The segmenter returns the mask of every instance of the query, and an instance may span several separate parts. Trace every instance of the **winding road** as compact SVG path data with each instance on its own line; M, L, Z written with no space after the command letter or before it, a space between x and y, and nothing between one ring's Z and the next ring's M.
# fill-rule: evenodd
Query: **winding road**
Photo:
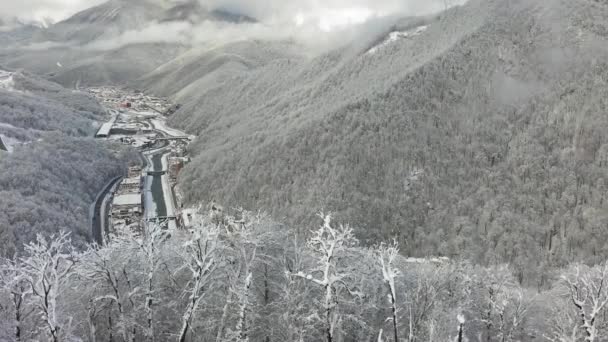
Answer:
M109 233L109 220L107 219L109 215L109 208L108 201L112 192L113 192L115 188L123 178L123 176L119 176L110 181L98 195L93 207L92 222L92 231L95 242L101 246L104 242L104 237Z

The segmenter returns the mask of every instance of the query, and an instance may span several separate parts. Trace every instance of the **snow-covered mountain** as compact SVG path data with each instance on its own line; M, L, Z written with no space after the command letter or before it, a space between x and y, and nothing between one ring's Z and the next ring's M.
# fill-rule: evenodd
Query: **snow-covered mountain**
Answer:
M179 2L152 0L111 0L78 13L67 19L55 24L49 22L31 23L27 24L43 29L31 36L32 42L47 42L85 44L100 39L111 39L127 32L140 30L157 23L182 22L199 23L203 21L212 21L238 23L243 22L254 22L256 19L219 9L209 9L201 5L198 0L188 0Z
M587 208L581 199L568 204L553 199L594 197L588 192L604 177L603 164L608 145L604 132L608 127L605 117L608 61L607 5L601 2L548 0L471 0L465 5L425 18L396 19L378 34L359 39L313 57L293 41L244 40L210 46L167 42L130 44L103 51L80 49L48 48L37 51L22 49L0 52L0 62L31 69L70 87L91 84L125 84L174 99L183 106L170 120L172 125L200 136L191 146L193 162L185 168L180 181L191 204L212 199L253 209L265 208L295 224L306 224L317 209L332 209L338 218L357 222L361 239L374 242L395 234L415 247L412 252L435 254L444 249L438 241L451 240L481 247L471 251L454 247L450 254L471 253L473 258L509 258L507 251L494 251L492 226L502 233L526 236L516 241L532 241L533 246L519 246L516 258L540 261L543 257L522 252L543 250L547 234L530 229L511 231L504 226L546 227L546 222L572 222L568 215L602 209L599 201ZM78 14L47 29L61 42L98 40L153 23L196 22L211 15L216 21L226 16L207 11L196 3L183 3L173 7L141 0L126 3L115 0ZM543 203L530 203L530 189L543 189ZM412 170L424 170L417 181L408 180ZM454 227L437 233L437 226ZM483 235L481 242L468 238ZM101 28L116 24L114 31Z
M13 68L23 68L46 76L69 87L75 87L91 84L124 83L142 76L185 52L187 48L182 41L170 39L176 28L186 36L193 34L188 31L188 25L196 26L205 23L230 24L254 23L255 19L218 8L206 8L196 0L188 0L179 2L155 0L112 0L83 11L65 20L44 28L35 26L21 27L5 32L0 32L0 40L6 47L0 49L0 63Z
M241 42L203 51L188 51L143 77L138 84L147 90L172 96L184 105L171 119L170 123L200 137L190 146L194 161L183 171L181 182L187 199L193 203L214 199L251 208L263 208L296 224L307 225L315 211L331 208L339 218L357 223L360 238L372 242L399 234L411 253L445 253L440 241L463 241L463 245L476 246L474 252L453 247L452 254L472 253L471 258L523 258L527 264L543 258L535 252L545 247L540 231L552 220L568 221L569 210L604 210L600 200L588 207L583 202L554 200L571 191L587 199L585 190L568 189L563 180L580 175L578 189L591 188L605 176L603 157L608 149L606 107L608 44L607 25L601 18L608 14L607 4L584 0L565 2L558 0L510 1L476 0L436 16L395 25L371 41L360 40L311 59L295 49L277 47L268 42ZM493 246L496 233L519 246L497 252ZM416 182L407 179L412 170L425 170ZM535 195L533 189L544 189L547 195ZM520 224L530 228L509 230ZM567 241L552 241L554 247ZM557 208L570 205L564 212Z
M0 69L0 132L6 137L21 141L27 141L36 138L41 132L58 131L74 136L89 135L95 131L94 123L103 119L106 115L104 110L98 105L94 99L87 94L63 88L58 84L46 80L22 70L14 71L8 71Z
M73 16L50 27L38 36L33 38L37 41L70 42L81 44L90 42L96 39L115 37L127 31L140 29L162 16L164 12L167 8L157 1L143 0L111 0L107 2L78 13Z
M206 20L215 21L234 23L252 22L256 22L256 19L243 15L227 11L220 8L216 9L210 9L202 5L199 0L188 0L171 5L166 11L165 11L159 21L161 22L180 21L184 21L196 24Z

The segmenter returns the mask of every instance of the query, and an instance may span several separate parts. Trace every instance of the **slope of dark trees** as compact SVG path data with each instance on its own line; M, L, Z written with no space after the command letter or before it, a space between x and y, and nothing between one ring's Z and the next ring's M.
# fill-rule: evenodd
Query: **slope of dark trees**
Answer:
M113 147L90 138L99 126L99 122L108 119L105 110L87 94L67 89L22 71L12 74L13 86L5 90L0 90L0 133L18 142L10 154L0 150L0 255L11 256L22 250L23 245L30 242L39 234L46 236L65 230L72 233L75 245L82 247L91 240L89 209L97 194L110 179L124 172L125 157Z
M14 126L13 130L30 130L33 135L37 131L58 131L71 136L91 136L96 130L95 121L104 121L107 115L104 109L89 95L85 93L66 89L55 83L47 81L24 71L18 71L13 73L12 77L15 89L9 90L0 90L0 123Z
M69 138L58 134L44 135L43 140L16 148L12 154L3 154L0 158L0 231L0 255L10 256L21 249L24 244L34 240L37 234L50 235L63 230L71 232L75 245L82 247L85 242L92 242L89 218L89 209L97 194L110 179L122 173L125 162L118 157L110 149L91 139Z
M390 44L371 55L360 44L310 60L276 58L262 66L221 79L220 84L194 95L172 119L172 123L200 136L191 149L195 158L180 178L181 187L190 202L210 200L269 210L274 216L299 226L309 222L311 209L331 210L361 227L356 233L365 244L397 237L405 254L463 257L485 264L508 262L516 267L518 280L543 285L542 271L575 260L594 263L606 256L605 171L607 144L606 92L608 84L605 22L598 13L608 14L608 6L601 1L545 1L472 1L434 19L422 35Z

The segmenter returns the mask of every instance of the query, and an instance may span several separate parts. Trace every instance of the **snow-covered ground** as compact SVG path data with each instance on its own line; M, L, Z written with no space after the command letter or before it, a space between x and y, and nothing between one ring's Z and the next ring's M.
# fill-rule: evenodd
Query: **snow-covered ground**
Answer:
M14 79L13 77L14 73L2 70L0 70L0 89L8 91L17 91L15 88L15 84Z
M152 135L113 135L108 139L115 141L121 141L121 138L123 143L129 144L135 148L141 148L145 146L153 140L154 136Z
M134 130L136 131L142 129L146 128L140 124L136 123L115 123L113 126L114 129Z
M441 257L421 258L417 258L409 257L405 259L407 263L422 264L430 264L428 263L437 264L445 264L450 262L450 259L446 257Z
M428 26L420 26L412 30L406 31L396 31L389 33L388 37L379 44L368 50L368 54L373 54L380 50L388 45L403 39L411 38L417 36L421 34L428 29Z
M164 200L166 208L167 216L172 217L176 215L172 191L170 183L168 174L166 174L161 177L163 190ZM165 154L162 159L162 166L163 170L169 170L169 165L168 158L169 154Z
M168 135L173 137L188 136L185 132L172 128L167 126L165 120L155 119L151 119L153 120L150 120L155 129L162 131ZM192 138L194 137L190 135L191 139Z

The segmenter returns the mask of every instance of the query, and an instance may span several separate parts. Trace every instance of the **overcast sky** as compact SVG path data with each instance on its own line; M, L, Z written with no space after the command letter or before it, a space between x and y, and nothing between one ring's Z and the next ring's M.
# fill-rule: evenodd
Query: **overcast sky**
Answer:
M358 23L374 17L393 14L423 14L441 9L445 0L200 0L211 7L218 7L241 12L266 22L288 22L301 25L313 23L325 30L354 23ZM0 17L18 17L22 19L33 19L38 20L49 18L58 21L86 8L102 3L105 0L0 0ZM154 0L158 1L177 1L175 0Z
M27 20L41 20L46 18L50 18L56 21L63 19L79 11L103 2L105 0L0 0L0 17L9 18L16 17Z

